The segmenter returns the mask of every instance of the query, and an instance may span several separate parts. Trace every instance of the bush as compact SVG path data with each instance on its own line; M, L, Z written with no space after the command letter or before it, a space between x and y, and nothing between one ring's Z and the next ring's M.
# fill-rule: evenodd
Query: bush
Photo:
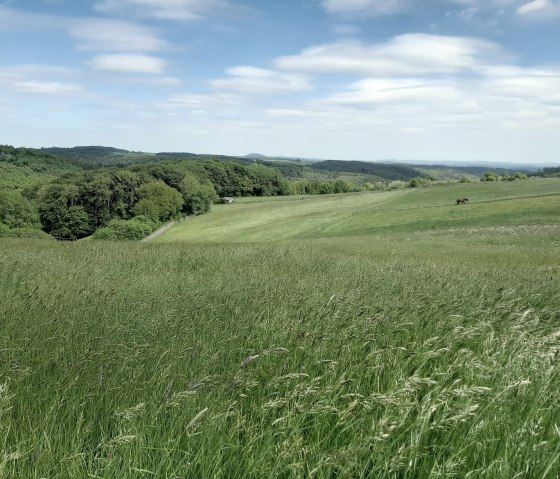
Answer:
M52 239L52 237L46 233L39 229L31 227L27 227L11 228L4 224L0 222L0 238L48 238Z
M480 181L483 182L485 182L498 181L499 179L498 175L494 172L486 172L480 177Z
M113 220L109 222L107 226L99 229L94 233L93 238L100 240L139 240L145 237L155 230L157 226L152 220L144 216L133 217L131 220Z
M424 178L419 178L419 177L411 180L407 185L408 187L415 188L429 185L430 181Z

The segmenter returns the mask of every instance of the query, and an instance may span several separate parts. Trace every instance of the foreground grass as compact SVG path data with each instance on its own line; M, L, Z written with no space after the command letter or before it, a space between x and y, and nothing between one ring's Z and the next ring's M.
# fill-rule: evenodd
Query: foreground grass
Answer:
M504 226L455 230L258 244L210 245L182 243L158 244L54 244L38 241L2 241L0 251L0 477L53 478L318 477L416 478L420 477L555 478L560 474L559 353L560 349L559 226Z

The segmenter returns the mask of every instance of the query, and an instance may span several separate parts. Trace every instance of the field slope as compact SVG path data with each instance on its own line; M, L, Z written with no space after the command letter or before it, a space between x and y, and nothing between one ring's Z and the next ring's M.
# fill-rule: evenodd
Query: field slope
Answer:
M366 192L347 195L303 196L293 196L278 198L245 198L228 205L217 205L210 214L188 219L157 239L162 242L175 241L204 242L244 242L248 241L265 242L292 239L331 237L384 233L402 233L462 227L491 227L501 225L547 224L560 222L560 182L555 179L539 180L512 183L460 184L444 187L399 190L387 192ZM455 205L457 197L469 197L469 205Z
M186 220L150 243L57 242L1 240L0 250L0 478L305 478L557 478L560 474L560 281L560 180L534 181L401 191L390 193L307 198L249 199L215 209L211 214ZM453 205L457 195L471 198L470 205Z

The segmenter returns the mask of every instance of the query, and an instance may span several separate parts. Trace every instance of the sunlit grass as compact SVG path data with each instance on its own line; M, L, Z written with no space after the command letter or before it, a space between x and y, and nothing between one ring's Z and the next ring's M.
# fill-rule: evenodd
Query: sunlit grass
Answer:
M381 192L370 192L346 195L302 196L279 198L255 198L239 199L232 205L216 205L210 214L188 219L158 238L158 242L180 241L199 242L267 242L294 239L386 233L414 232L420 230L442 229L480 225L493 226L503 224L515 225L560 223L560 180L534 180L485 184L456 184L449 186ZM469 197L469 204L456 206L455 201L457 197Z
M560 474L559 358L560 354L560 228L549 216L546 224L482 224L413 231L324 238L242 244L174 243L58 243L35 240L3 240L0 244L0 478L149 478L313 477L414 478L424 477L555 478Z

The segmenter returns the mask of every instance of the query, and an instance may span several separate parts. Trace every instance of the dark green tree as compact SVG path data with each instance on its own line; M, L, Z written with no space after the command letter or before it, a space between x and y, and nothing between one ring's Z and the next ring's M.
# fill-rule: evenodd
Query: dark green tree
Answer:
M182 193L184 200L183 212L187 214L193 214L197 215L205 213L209 211L212 204L217 198L217 195L213 185L209 180L199 181L195 175L187 174L182 180L179 191Z
M82 238L92 234L95 228L92 223L90 217L83 206L72 206L66 209L58 226L49 232L51 235L58 239L65 240L74 240Z
M155 222L162 222L179 217L184 203L183 196L178 191L161 181L145 184L138 188L137 193L140 200L134 208L135 215L142 215L146 216Z
M20 192L16 191L0 191L0 222L10 228L36 227L40 226L38 211L36 206L26 198L22 196Z

